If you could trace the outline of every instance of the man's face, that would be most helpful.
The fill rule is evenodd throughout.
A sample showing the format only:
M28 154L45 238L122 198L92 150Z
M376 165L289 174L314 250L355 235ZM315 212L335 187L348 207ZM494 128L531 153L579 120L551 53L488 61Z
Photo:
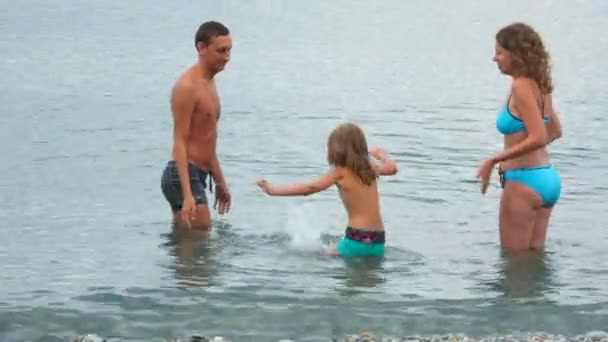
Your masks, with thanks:
M226 35L224 36L219 36L213 37L208 45L206 45L201 42L198 43L199 47L199 52L200 56L204 59L207 65L217 72L223 70L225 66L229 61L232 47L232 40L230 35Z

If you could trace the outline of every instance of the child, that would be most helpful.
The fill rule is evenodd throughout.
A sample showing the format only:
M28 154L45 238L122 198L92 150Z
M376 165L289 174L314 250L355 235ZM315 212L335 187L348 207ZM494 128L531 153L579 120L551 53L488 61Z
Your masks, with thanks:
M337 186L342 201L348 215L348 225L345 232L345 236L337 245L333 251L343 255L372 256L380 256L384 255L385 239L385 234L379 206L379 198L376 179L378 175L393 175L397 173L397 167L395 162L389 159L384 151L378 148L372 149L371 155L378 160L378 165L370 160L366 139L363 132L356 124L347 123L339 126L333 130L328 139L328 161L334 168L324 175L312 182L281 186L273 185L264 180L258 180L257 185L270 196L303 196L322 191L333 185Z

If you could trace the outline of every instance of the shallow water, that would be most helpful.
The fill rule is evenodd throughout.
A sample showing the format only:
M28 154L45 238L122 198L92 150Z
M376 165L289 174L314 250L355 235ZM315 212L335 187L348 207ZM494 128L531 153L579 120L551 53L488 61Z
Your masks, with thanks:
M608 7L605 1L467 2L435 1L370 3L338 1L312 5L264 1L148 4L104 0L91 3L24 0L7 4L0 15L2 92L0 187L0 232L6 237L0 247L0 341L42 341L90 333L126 341L154 341L193 334L220 335L237 340L271 341L287 338L299 341L319 341L364 330L393 335L464 333L469 337L537 330L571 336L608 327L608 261L605 199L608 163L599 156L607 140L600 127L605 126L608 44L606 36ZM555 102L564 124L564 137L551 146L552 160L563 176L563 194L552 220L546 253L511 259L501 254L497 240L496 213L500 191L496 183L483 198L474 177L478 163L502 146L492 120L508 89L508 79L500 75L492 62L494 32L501 26L520 19L530 22L543 34L554 60ZM171 123L167 97L174 80L194 59L192 38L197 25L212 17L227 23L234 35L233 59L217 80L223 103L219 153L235 201L228 216L215 216L215 227L211 234L172 232L169 210L160 191L160 173L170 155ZM382 206L389 242L384 262L345 260L324 255L321 250L341 236L346 218L334 190L304 198L267 198L253 184L259 176L280 182L308 180L325 171L325 139L333 127L346 119L361 124L371 145L384 146L399 163L399 175L381 180Z

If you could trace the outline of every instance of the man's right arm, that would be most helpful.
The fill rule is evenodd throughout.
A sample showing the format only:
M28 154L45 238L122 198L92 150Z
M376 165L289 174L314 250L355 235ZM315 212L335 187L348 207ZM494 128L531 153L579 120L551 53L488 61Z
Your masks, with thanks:
M193 89L189 86L178 83L173 89L171 97L171 108L174 120L173 145L172 155L177 167L179 177L184 198L192 197L192 193L190 185L188 167L188 155L187 151L192 113L194 109L194 98Z

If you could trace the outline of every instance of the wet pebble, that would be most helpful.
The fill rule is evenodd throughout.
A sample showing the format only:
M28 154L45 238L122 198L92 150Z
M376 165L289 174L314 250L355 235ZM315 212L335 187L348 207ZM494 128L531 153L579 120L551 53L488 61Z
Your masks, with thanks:
M603 331L591 331L585 334L572 337L558 335L538 333L514 336L515 335L504 335L488 336L478 339L469 337L463 334L432 335L426 336L414 335L401 337L385 336L378 335L372 332L366 331L356 335L350 335L329 339L328 342L608 342L608 333ZM233 342L221 336L200 336L199 335L169 340L166 342ZM77 337L69 342L115 342L115 340L110 341L94 334L90 334ZM281 339L275 342L294 342L288 339Z
M106 342L106 339L105 339L94 334L89 334L81 336L80 336L72 340L71 342Z

